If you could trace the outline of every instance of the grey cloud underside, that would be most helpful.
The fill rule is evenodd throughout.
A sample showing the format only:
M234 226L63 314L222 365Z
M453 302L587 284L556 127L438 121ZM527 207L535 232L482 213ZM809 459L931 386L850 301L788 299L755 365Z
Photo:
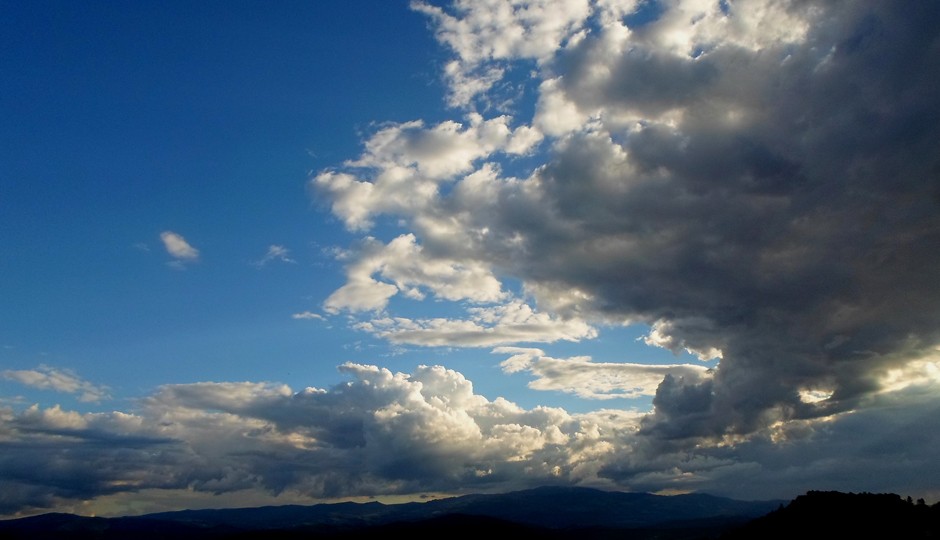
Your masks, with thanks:
M690 449L681 442L637 435L641 414L609 409L573 415L560 409L540 407L526 410L504 400L489 400L475 393L469 382L458 373L439 367L421 367L412 374L396 374L372 366L343 365L350 381L325 390L309 389L294 393L284 386L247 383L205 383L169 386L142 400L138 413L81 413L33 407L19 414L0 409L0 476L5 480L0 495L0 514L54 507L62 503L150 489L176 490L205 495L241 492L289 493L313 498L449 491L508 490L547 484L604 486L636 491L701 490L744 498L790 497L806 489L881 490L930 494L939 473L933 451L940 435L936 384L909 388L900 393L878 396L864 410L835 417L828 422L798 421L763 429L738 443Z
M776 493L801 493L809 489L852 491L871 490L898 493L923 491L937 497L937 479L940 474L934 455L939 416L934 389L877 398L864 410L842 416L828 424L794 421L774 432L765 431L745 441L691 452L678 442L648 437L638 439L634 452L614 458L602 468L601 474L641 490L661 489L664 484L687 489L704 489L711 493L754 499L767 498L769 488ZM676 462L686 478L668 469Z
M277 494L289 490L312 498L480 488L535 486L552 477L566 482L589 477L597 466L587 458L604 451L617 431L606 426L624 425L624 414L611 412L607 419L590 415L573 416L560 409L540 408L526 410L502 399L491 401L474 393L471 384L458 373L438 367L421 367L412 374L395 374L379 368L349 364L341 368L353 380L326 390L309 389L295 393L283 386L249 383L203 383L165 387L142 401L138 414L112 413L81 414L64 410L32 407L19 414L0 409L0 477L5 478L0 514L55 505L59 501L91 499L97 496L152 488L190 490L205 494L255 490Z

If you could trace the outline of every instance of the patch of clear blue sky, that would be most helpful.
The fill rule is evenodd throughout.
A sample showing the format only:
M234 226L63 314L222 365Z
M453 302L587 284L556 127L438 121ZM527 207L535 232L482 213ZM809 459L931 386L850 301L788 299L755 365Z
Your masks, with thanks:
M637 4L637 8L631 13L624 17L623 21L628 27L633 28L640 27L650 22L657 20L665 11L665 7L661 0L642 0Z
M343 278L320 250L349 243L351 237L308 198L305 187L309 171L339 164L359 152L362 133L374 122L440 117L443 91L438 83L440 53L423 17L408 10L406 2L250 2L85 3L39 2L6 4L0 47L4 76L0 81L0 106L5 126L0 132L0 239L2 250L0 337L4 366L29 367L40 361L71 366L87 377L124 385L126 375L159 382L211 378L233 370L237 376L262 375L233 366L284 352L270 349L295 344L286 354L297 359L309 344L289 314L315 307ZM179 272L170 269L158 234L175 230L201 251L200 261ZM261 258L270 243L289 247L297 265L274 264L259 270L248 263ZM327 332L311 351L330 351Z

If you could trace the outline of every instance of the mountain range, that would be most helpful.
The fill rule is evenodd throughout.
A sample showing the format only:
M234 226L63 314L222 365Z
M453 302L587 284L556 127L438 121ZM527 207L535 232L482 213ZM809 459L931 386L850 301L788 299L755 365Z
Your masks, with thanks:
M305 537L313 533L319 538L372 536L380 532L406 532L428 537L445 530L492 532L537 532L548 537L570 537L575 530L579 537L603 537L618 530L617 538L646 538L644 531L670 530L677 539L682 531L719 531L763 515L780 506L782 501L741 501L702 494L662 496L645 493L616 492L574 487L542 487L536 489L489 495L476 494L421 502L388 505L377 502L320 504L309 506L292 505L251 508L175 511L127 517L99 518L54 513L0 522L0 538L38 538L42 536L60 538L166 538L249 537L253 534ZM624 536L624 531L633 531L633 536Z
M806 540L841 538L883 538L940 540L940 503L929 506L921 499L916 502L893 494L851 493L811 491L791 501L742 501L701 494L667 496L567 487L544 487L501 494L460 496L423 502L387 505L378 502L275 506L252 508L178 511L112 518L89 517L57 513L0 521L0 540L34 540L193 539L230 540L306 539L341 540L406 536L411 540L461 536L494 536L537 537L541 540L579 539L584 540L742 540L758 538L798 538Z

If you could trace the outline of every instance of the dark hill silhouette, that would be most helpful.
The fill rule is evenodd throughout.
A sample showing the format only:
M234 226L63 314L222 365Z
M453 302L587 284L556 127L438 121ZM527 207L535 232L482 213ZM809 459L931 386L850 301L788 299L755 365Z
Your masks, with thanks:
M352 503L173 512L134 517L98 518L56 513L0 522L0 540L88 540L139 539L208 540L301 539L342 540L407 536L413 540L438 539L456 534L535 537L545 540L576 538L580 540L703 540L707 539L736 540L763 538L797 538L801 540L844 538L879 538L940 540L940 503L931 506L892 494L852 493L810 491L784 506L780 501L745 502L704 495L663 497L649 494L606 492L588 489L551 487L496 495L473 495L427 502L396 505Z
M742 540L758 538L797 538L804 540L843 538L867 538L940 540L940 503L928 507L922 500L917 503L894 494L852 493L811 491L796 498L788 505L750 522L722 536L722 540Z
M452 514L489 517L548 528L594 527L643 527L681 520L698 520L718 518L751 518L763 515L779 505L780 501L741 501L701 494L662 496L643 493L608 492L594 489L565 487L542 487L534 489L493 495L471 495L414 503L392 505L344 503L307 506L282 506L245 509L203 510L148 514L146 518L209 526L222 525L244 528L283 528L320 525L343 526L361 526L385 524L394 521L415 521Z
M660 496L642 493L609 492L585 488L546 487L496 495L471 495L418 503L387 505L375 502L364 504L350 503L211 510L194 510L115 518L94 518L60 514L49 514L16 520L0 521L0 539L27 538L31 539L52 538L69 540L131 538L139 539L166 538L181 540L192 538L356 538L406 532L413 537L439 537L445 531L476 531L491 534L536 534L545 539L578 537L582 540L593 538L616 538L623 540L655 538L672 539L701 538L703 534L713 538L732 526L740 525L779 506L781 501L746 502L700 494L672 496Z

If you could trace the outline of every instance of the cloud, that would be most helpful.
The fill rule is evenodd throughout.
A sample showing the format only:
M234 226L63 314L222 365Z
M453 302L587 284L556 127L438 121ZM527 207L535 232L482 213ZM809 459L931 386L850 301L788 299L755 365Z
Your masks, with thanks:
M175 263L183 263L198 260L200 251L193 247L180 235L171 231L165 231L161 233L160 237L168 254L176 259Z
M809 489L906 493L925 493L929 501L940 497L935 483L939 470L929 455L934 439L938 401L928 393L936 391L936 383L873 397L862 410L834 415L823 419L777 422L746 439L727 437L723 444L694 451L673 471L663 468L688 450L679 445L655 439L645 439L632 456L623 455L604 465L602 473L619 482L628 482L637 489L661 489L665 486L681 489L705 490L714 494L752 499L779 497Z
M507 116L500 116L487 120L477 113L472 113L467 116L469 125L451 121L445 121L431 128L425 128L422 121L415 121L383 127L366 142L366 151L362 157L346 164L351 167L388 170L400 167L409 168L430 179L439 180L450 178L456 174L470 171L475 160L498 151L514 154L526 153L540 137L526 126L512 130L509 126L511 118Z
M188 489L210 499L213 493L239 492L300 493L312 498L421 492L503 484L510 486L538 485L548 478L586 479L596 467L590 460L608 450L606 423L637 421L624 414L612 412L609 417L573 416L560 409L540 408L526 410L501 398L491 401L473 392L472 384L459 373L440 367L419 366L412 374L394 373L374 366L345 364L340 368L350 381L328 389L307 388L296 393L284 385L268 383L202 383L166 386L142 400L137 413L84 413L34 406L20 412L0 410L0 473L9 483L0 513L44 507L64 501L152 489L169 490Z
M305 311L292 314L292 319L311 320L326 320L324 316L310 311Z
M418 244L413 234L400 235L385 246L373 238L368 238L354 255L345 254L353 259L347 269L348 283L329 296L324 304L326 310L333 313L343 310L356 311L380 310L385 307L390 298L399 293L413 299L424 299L427 290L439 298L453 301L492 302L506 298L499 282L487 266L474 260L446 259L439 256L428 256L423 246ZM373 278L377 274L388 281L379 281Z
M459 106L467 105L476 97L490 89L504 75L505 69L500 67L499 61L526 59L547 61L584 23L590 14L589 2L585 0L572 0L562 3L547 1L461 1L454 2L452 11L423 2L412 2L412 8L429 16L435 25L437 39L452 50L457 58L445 67L445 76L451 90L449 100L452 105Z
M385 317L357 323L356 328L386 339L393 343L432 346L487 347L505 344L525 342L553 343L560 340L571 341L593 338L597 333L594 328L582 320L574 318L566 319L535 311L522 301L514 300L508 304L467 309L469 319L453 319L441 318L423 319L393 318Z
M332 210L352 230L366 230L372 227L371 215L376 213L415 210L430 205L438 196L439 184L452 179L455 175L472 171L474 162L496 152L508 155L525 155L541 140L541 133L528 126L510 128L511 118L503 115L487 120L475 112L468 115L469 126L450 120L429 128L419 121L388 125L376 132L365 144L365 151L359 158L346 163L346 171L326 170L319 173L308 183L313 192L330 200Z
M262 267L273 261L278 261L286 263L296 264L296 261L289 256L289 250L283 246L279 245L270 245L264 257L252 263L254 266Z
M3 370L0 374L3 378L34 388L49 390L76 395L81 402L96 402L110 398L107 387L96 385L82 379L69 370L62 370L47 366L40 366L33 370Z
M185 504L204 506L236 496L251 500L302 502L343 497L517 489L545 484L582 485L641 491L689 489L753 498L792 497L810 488L890 490L922 497L935 492L940 476L933 451L938 443L938 378L873 396L862 411L768 425L746 439L727 438L719 444L705 444L691 448L664 437L650 437L642 430L647 413L609 409L576 414L550 407L523 408L502 398L489 399L479 394L461 373L438 366L419 366L409 374L349 362L339 367L347 380L332 387L295 390L283 384L267 382L207 382L164 386L138 400L134 412L81 413L56 407L0 408L0 476L6 481L0 515L71 506L92 513L107 503L110 513L126 513L139 493L166 493L165 500L185 491ZM702 379L703 374L691 367L671 375ZM536 351L504 350L532 356L536 365L544 358ZM556 381L574 381L564 371ZM618 377L633 370L621 365Z
M745 10L730 3L669 2L650 20L634 23L635 2L600 2L555 13L511 2L455 5L452 10L415 4L436 26L438 38L453 50L452 103L466 107L499 93L498 81L515 66L529 70L537 104L531 119L515 116L515 132L527 127L545 136L529 170L511 177L500 144L484 145L453 159L446 191L407 159L386 179L392 168L381 166L371 182L328 170L315 179L334 211L353 230L360 230L382 214L398 219L427 261L459 261L480 274L519 281L530 303L549 316L599 323L641 322L652 327L646 343L722 360L711 378L664 375L654 400L655 412L642 425L646 436L690 445L758 435L775 422L797 423L857 409L890 384L883 374L903 371L940 344L940 286L934 276L940 268L940 189L935 142L940 135L936 72L940 67L940 50L936 46L940 7L927 3L914 9L878 2L756 1ZM338 309L383 309L400 288L371 270L349 273ZM426 322L387 322L389 340L414 334L427 343L433 330L453 336L454 321ZM360 163L378 167L369 143ZM421 289L424 277L416 277L407 287ZM391 197L374 194L392 184Z
M697 382L710 378L712 371L702 366L691 364L655 365L630 363L595 363L588 357L577 357L562 359L548 357L542 350L514 347L498 347L492 353L513 355L500 363L505 373L527 371L537 377L527 386L536 390L550 390L570 393L585 399L637 398L643 396L654 396L666 377L677 377Z

